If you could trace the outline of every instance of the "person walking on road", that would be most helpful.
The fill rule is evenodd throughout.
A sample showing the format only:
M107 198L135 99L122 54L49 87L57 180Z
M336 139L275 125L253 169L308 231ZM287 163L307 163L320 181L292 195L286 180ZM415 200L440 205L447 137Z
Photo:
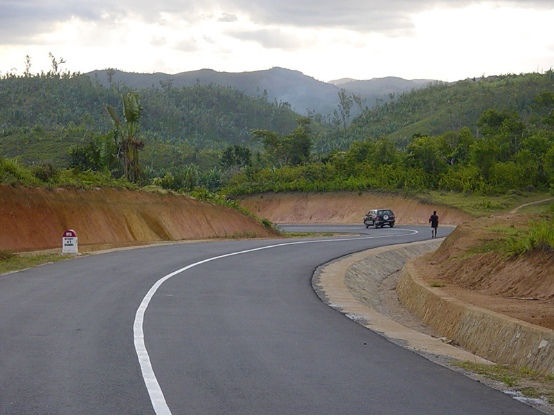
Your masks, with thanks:
M438 214L437 216L436 211L433 211L433 213L430 217L429 219L429 223L431 223L432 233L432 238L436 238L437 236L439 219Z

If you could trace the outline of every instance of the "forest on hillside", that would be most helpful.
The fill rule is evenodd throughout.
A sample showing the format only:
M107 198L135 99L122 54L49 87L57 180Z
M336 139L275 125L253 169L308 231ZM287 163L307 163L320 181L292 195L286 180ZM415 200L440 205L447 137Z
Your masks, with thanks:
M414 135L440 135L451 131L456 132L467 126L474 135L480 135L478 123L480 115L490 108L498 111L509 110L515 111L523 121L529 121L541 114L542 109L537 110L536 96L544 92L554 93L554 72L550 70L543 74L535 73L516 75L510 74L490 77L483 79L467 79L452 83L435 82L425 88L410 91L399 95L395 99L380 106L365 110L362 115L356 118L350 127L349 136L358 138L388 136L398 145L402 147L407 145Z
M390 97L390 101L370 108L360 97L341 90L337 109L332 114L303 117L293 112L287 103L269 102L266 95L249 96L235 89L211 84L174 88L169 81L134 91L121 84L102 85L85 75L59 72L53 57L53 69L47 73L17 75L7 74L0 79L0 173L2 183L13 184L28 181L49 186L90 183L96 181L113 184L127 182L187 192L207 190L233 195L265 191L362 190L375 189L402 190L436 189L487 194L523 189L549 189L554 183L554 72L510 75L460 81L452 84L438 83ZM357 107L359 115L351 117Z
M290 132L296 125L297 115L284 103L269 103L263 94L259 97L251 97L235 89L215 85L172 88L171 83L161 83L161 85L140 90L141 102L141 134L147 144L143 157L151 167L158 168L173 163L191 163L213 158L212 151L220 150L229 145L256 147L257 143L252 143L251 130L261 128L283 133ZM122 107L121 97L132 90L118 83L106 88L86 75L51 71L45 74L17 76L7 75L0 79L0 152L5 157L19 157L21 161L32 164L47 161L61 166L68 161L68 149L73 145L83 145L112 129L112 121L105 109L107 105L117 109Z

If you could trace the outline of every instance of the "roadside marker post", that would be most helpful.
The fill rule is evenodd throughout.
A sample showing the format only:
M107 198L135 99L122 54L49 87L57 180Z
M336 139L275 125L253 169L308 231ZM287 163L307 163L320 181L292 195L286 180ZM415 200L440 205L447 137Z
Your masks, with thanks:
M62 239L62 254L78 254L78 238L74 230L70 229L64 232Z

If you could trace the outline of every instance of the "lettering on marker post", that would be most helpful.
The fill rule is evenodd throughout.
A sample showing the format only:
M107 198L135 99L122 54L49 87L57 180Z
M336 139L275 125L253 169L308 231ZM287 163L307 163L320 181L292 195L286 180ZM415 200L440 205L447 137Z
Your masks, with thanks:
M78 239L75 231L70 229L64 232L62 239L62 254L78 254Z

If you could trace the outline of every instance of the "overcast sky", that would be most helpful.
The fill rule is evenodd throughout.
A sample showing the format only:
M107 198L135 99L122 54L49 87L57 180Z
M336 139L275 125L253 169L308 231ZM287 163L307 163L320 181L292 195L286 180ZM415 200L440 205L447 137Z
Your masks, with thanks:
M86 72L96 69L114 68L134 72L155 72L176 73L207 68L228 72L256 71L278 66L296 70L322 81L344 78L368 79L395 75L406 79L435 79L447 81L506 73L543 72L554 67L554 0L521 1L517 0L495 1L357 0L111 0L0 0L0 74L25 72L25 56L30 56L31 74L51 69L50 52L57 59L64 58L63 71Z

